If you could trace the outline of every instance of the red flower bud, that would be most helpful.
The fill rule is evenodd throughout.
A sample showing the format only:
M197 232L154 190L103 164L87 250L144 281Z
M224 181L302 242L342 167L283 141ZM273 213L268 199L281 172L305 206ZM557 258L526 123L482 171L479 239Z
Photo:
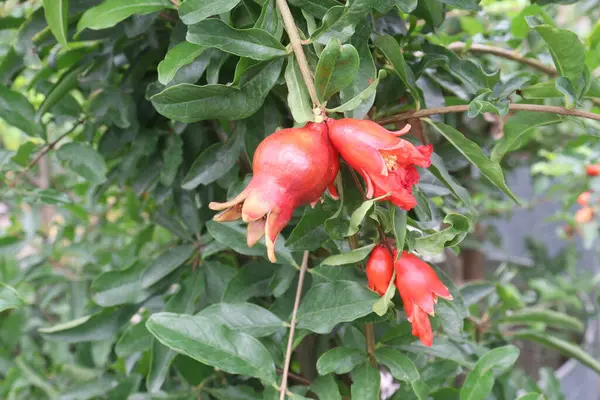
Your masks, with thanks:
M329 127L329 136L333 144L347 163L361 175L366 182L368 198L384 196L389 193L389 200L400 208L408 210L414 207L417 203L412 193L412 188L419 180L419 174L415 167L429 167L432 150L432 146L415 146L409 142L397 137L408 132L410 125L397 132L390 132L373 121L348 119L339 120L329 119L327 123Z
M583 207L576 212L575 217L575 221L579 224L584 224L589 222L592 220L594 213L593 208L589 207Z
M591 196L591 192L587 191L586 192L582 192L578 197L577 199L577 203L583 206L587 206L590 200Z
M328 140L326 124L309 123L301 128L290 128L277 131L262 141L256 149L253 160L253 177L247 187L231 201L223 203L212 202L208 205L211 210L225 210L213 218L217 221L232 221L241 218L248 223L247 243L249 247L255 245L264 235L270 261L275 262L275 242L279 234L291 219L294 209L299 206L311 203L316 203L328 187L333 197L338 198L333 183L339 168L339 156Z
M438 296L449 300L453 299L447 287L440 281L435 272L429 265L416 256L403 251L401 256L394 264L396 275L396 279L395 283L403 302L408 321L412 323L412 334L420 339L424 345L429 346L433 345L433 335L430 321L427 314L434 316L434 306L437 302ZM397 255L397 250L394 250L394 259Z
M586 167L586 172L588 176L599 176L600 174L600 163L596 164L588 165Z
M393 257L391 251L384 245L379 245L374 248L370 254L366 264L366 273L368 281L368 287L372 290L376 292L381 296L385 293L392 279L393 273Z

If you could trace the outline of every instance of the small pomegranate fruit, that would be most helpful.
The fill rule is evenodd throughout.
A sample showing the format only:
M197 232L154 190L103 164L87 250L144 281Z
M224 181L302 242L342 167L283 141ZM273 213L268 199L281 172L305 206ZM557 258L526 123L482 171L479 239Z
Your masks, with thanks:
M381 296L385 293L392 279L394 265L392 253L386 245L379 245L374 248L370 254L366 264L366 273L368 281L368 287L372 290L376 292Z
M428 315L434 315L434 306L437 302L438 296L449 300L453 299L448 289L439 279L432 267L416 256L403 251L399 259L395 261L394 265L396 273L396 278L395 283L403 302L408 321L411 322L413 335L420 338L421 342L427 346L432 346L433 342L433 335L430 321ZM393 255L395 260L397 256L397 250L395 250Z
M591 192L587 191L586 192L582 192L578 197L576 202L582 206L587 206L589 203L591 196Z
M598 164L594 164L588 165L586 167L586 172L588 176L599 176L600 174L600 163L596 163Z
M247 243L249 247L254 246L264 235L270 262L276 262L275 242L279 234L291 219L294 209L299 206L317 202L328 187L332 196L337 199L337 195L333 183L339 169L339 155L329 141L326 123L309 123L301 128L290 128L277 131L263 140L256 149L253 160L253 177L247 187L231 201L221 203L213 202L208 205L211 210L223 210L213 218L220 222L237 220L241 217L248 224Z
M593 219L594 212L592 207L583 207L576 212L575 217L575 221L579 224L584 224L589 222Z
M410 131L410 124L398 132L391 132L374 122L366 120L357 120L348 118L339 120L328 119L329 136L333 144L347 163L361 175L366 182L368 198L389 195L389 200L400 208L408 210L414 207L417 203L412 193L412 188L419 180L419 175L415 166L426 168L430 166L432 149L431 145L425 146L415 146L408 141L397 137Z

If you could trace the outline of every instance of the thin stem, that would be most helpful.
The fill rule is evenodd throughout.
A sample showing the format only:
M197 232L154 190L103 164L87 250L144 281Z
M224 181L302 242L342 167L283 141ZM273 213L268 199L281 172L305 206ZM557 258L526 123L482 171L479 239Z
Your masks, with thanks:
M377 120L378 123L383 125L407 120L413 118L422 118L440 114L458 113L468 111L470 105L457 105L455 106L450 106L426 109L413 112L409 112ZM600 121L600 114L578 110L568 109L564 107L532 104L510 104L508 109L515 111L522 111L545 112L558 114L568 116L575 116Z
M364 325L365 337L366 343L368 356L370 361L373 366L377 366L377 362L374 355L375 351L375 339L374 328L372 323L367 323Z
M313 384L313 382L305 377L291 372L288 372L288 376L289 378L298 382L304 385L309 386ZM282 374L283 374L283 369L279 368L277 368L277 373Z
M293 342L295 330L297 313L300 303L305 274L308 266L309 256L309 251L305 251L303 256L294 304L290 326L290 331L287 346L286 353L282 375L282 379L280 396L280 400L285 400L285 397L287 389L287 381L289 373L290 362L293 349Z
M456 52L465 51L476 53L490 54L515 61L532 67L551 76L558 76L557 70L553 67L545 64L535 59L525 57L518 53L513 51L498 47L481 44L475 44L467 45L466 43L456 42L449 45L448 49Z
M85 118L81 118L73 127L61 135L56 139L43 148L33 161L19 174L15 180L11 185L13 188L27 173L27 172L40 162L40 161L49 151L53 150L60 141L70 134L84 122L85 122Z
M312 74L302 47L302 41L298 33L298 29L296 25L286 0L276 0L279 11L282 17L283 23L296 57L296 60L301 71L302 76L310 95L312 101L315 107L322 108L318 98Z

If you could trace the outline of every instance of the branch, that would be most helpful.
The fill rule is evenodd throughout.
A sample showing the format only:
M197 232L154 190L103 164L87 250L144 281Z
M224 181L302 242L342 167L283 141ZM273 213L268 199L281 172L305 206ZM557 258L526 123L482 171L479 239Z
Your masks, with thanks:
M60 141L74 131L78 127L85 122L85 118L82 118L77 121L73 127L61 135L56 139L43 148L33 161L18 175L11 185L11 187L15 187L18 183L27 173L30 170L39 163L43 156L47 154L49 151L53 150Z
M305 273L308 267L309 255L309 251L305 251L304 253L300 271L295 300L292 313L292 317L290 325L290 331L287 346L286 353L282 375L282 382L280 388L280 400L285 400L287 389L287 381L289 373L290 362L293 349L293 344L296 322L296 317L300 302Z
M470 105L457 105L455 106L450 106L426 109L413 112L409 112L377 120L376 122L383 125L407 120L413 118L422 118L440 114L458 113L468 111ZM562 115L580 117L600 121L600 114L577 110L569 109L558 106L539 105L533 104L510 104L508 109L515 111L522 111L545 112L553 113Z
M313 103L315 107L322 108L318 98L311 71L304 53L301 39L298 33L298 29L296 25L286 0L276 0L279 11L282 17L283 23L296 57L296 60L301 71L302 76Z
M481 44L471 44L470 46L461 42L454 42L448 46L448 49L457 52L463 51L477 53L490 54L515 61L530 66L551 76L558 76L558 71L553 67L545 64L535 59L525 57L516 52L502 48Z
M306 386L310 386L314 383L313 382L305 377L291 372L288 372L288 377L293 380L295 380L300 383ZM283 374L283 369L277 368L276 370L278 374Z

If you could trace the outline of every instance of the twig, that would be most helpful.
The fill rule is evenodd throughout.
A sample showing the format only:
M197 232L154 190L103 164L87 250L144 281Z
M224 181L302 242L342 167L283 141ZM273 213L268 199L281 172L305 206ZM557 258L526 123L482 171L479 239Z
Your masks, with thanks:
M298 29L296 25L286 0L276 0L279 11L282 17L283 23L296 57L296 60L301 71L302 76L310 95L312 101L315 107L322 107L319 101L311 71L302 47L302 41L298 33Z
M291 379L295 380L300 383L307 386L311 386L313 383L312 381L305 377L288 371L288 377ZM279 374L283 374L283 369L279 368L275 369Z
M367 323L364 325L365 339L367 347L367 351L370 363L374 366L377 366L377 362L374 355L375 351L375 339L374 328L372 323Z
M535 59L525 57L518 53L513 51L498 47L481 44L475 44L467 45L466 43L458 42L454 42L448 46L448 49L457 52L463 51L475 53L491 54L497 56L508 59L530 66L551 76L558 76L558 71L553 67L545 64Z
M403 113L398 115L376 120L376 122L383 125L407 120L413 118L422 118L434 115L465 112L469 110L469 105L457 105L455 106L450 106L426 109L419 110L419 111ZM533 104L510 104L508 109L515 111L522 111L545 112L558 114L568 116L575 116L600 121L600 114L577 110L569 109L558 106L539 105Z
M71 133L77 128L84 122L85 122L85 118L81 118L81 119L77 121L73 127L61 135L56 139L43 148L33 161L18 175L16 179L12 182L11 187L14 187L27 173L30 170L39 163L43 156L47 154L50 151L54 149L59 142Z
M295 330L297 310L299 308L305 274L308 266L309 256L309 251L305 251L303 256L294 304L292 313L292 317L290 325L290 329L282 375L281 389L280 396L280 400L285 400L285 397L287 389L287 381L289 373L290 362L293 349L293 342Z

